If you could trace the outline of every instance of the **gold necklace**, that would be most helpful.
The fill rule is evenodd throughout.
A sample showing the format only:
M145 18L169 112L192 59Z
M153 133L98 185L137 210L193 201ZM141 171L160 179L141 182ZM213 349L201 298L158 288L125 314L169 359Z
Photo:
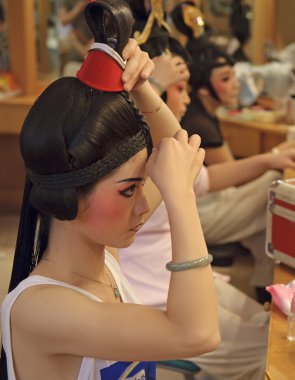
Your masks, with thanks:
M104 286L110 287L112 288L114 292L115 298L119 298L121 297L119 289L116 283L113 283L111 278L107 271L105 271L106 274L110 282L110 284L106 283L102 281L98 280L85 276L82 275L76 272L71 269L56 263L56 262L48 258L42 258L42 260L44 260L48 261L52 263L56 266L61 268L81 278L86 279L91 281L96 282Z

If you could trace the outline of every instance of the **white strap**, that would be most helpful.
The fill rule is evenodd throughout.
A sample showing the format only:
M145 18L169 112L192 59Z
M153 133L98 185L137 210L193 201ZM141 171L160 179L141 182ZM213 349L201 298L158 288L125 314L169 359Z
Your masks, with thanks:
M96 43L96 42L92 44L89 50L90 51L95 50L99 50L104 52L110 56L119 64L122 69L125 69L126 63L118 53L108 45L106 44L100 43Z

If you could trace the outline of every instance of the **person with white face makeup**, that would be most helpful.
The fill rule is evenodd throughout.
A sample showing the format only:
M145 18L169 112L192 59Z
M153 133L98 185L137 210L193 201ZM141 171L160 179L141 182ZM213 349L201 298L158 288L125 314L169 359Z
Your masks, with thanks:
M208 379L229 380L262 380L264 376L268 329L268 314L261 305L216 275L214 279L217 292L218 314L221 337L221 343L217 349L208 354L191 358L203 371L204 378ZM163 310L166 306L166 300L170 275L164 269L163 265L171 256L171 235L169 219L165 206L162 202L153 215L147 220L138 233L134 243L127 248L119 250L121 267L126 276L136 289L142 300L146 304L155 306ZM144 47L153 58L156 67L153 74L159 82L162 95L169 107L180 121L186 109L189 105L189 99L187 91L187 81L183 78L179 79L175 74L175 67L167 66L167 61L173 59L183 65L188 57L176 40L174 47L179 46L175 50L169 45L170 37L161 30L156 32L157 37L153 39L153 30ZM220 190L232 186L240 186L255 178L277 164L272 155L211 165L207 168L203 166L194 185L195 194L198 201L205 197L207 192ZM233 225L229 219L228 233L234 232L238 223L238 228L248 224L252 221L246 218L245 220L237 221ZM264 209L255 210L251 208L249 215L253 218L255 213L262 214ZM267 197L263 190L259 196L263 205ZM169 55L161 54L161 46L165 51L169 50ZM223 215L226 224L227 213L231 211L227 209ZM283 164L284 159L282 154L279 159ZM214 213L207 216L214 219ZM155 51L162 55L154 56ZM292 152L287 152L291 159ZM246 186L243 194L247 194ZM164 73L163 81L160 74ZM154 89L159 90L156 85Z
M186 47L192 59L189 69L190 73L189 90L191 101L186 114L182 120L182 127L186 129L189 133L198 133L202 141L202 145L206 150L205 164L208 166L214 163L230 161L234 159L233 155L221 132L218 118L216 116L216 111L218 107L223 106L230 108L236 108L239 104L239 92L240 86L235 71L235 59L218 46L210 41L205 35L200 34L196 35L196 30L200 30L193 19L187 17L188 12L199 11L199 8L191 1L184 1L180 4L176 5L171 14L175 26L179 32L185 34L187 38ZM294 148L294 143L287 143L287 142L275 147L281 151L290 148Z
M155 379L155 361L199 354L215 349L220 339L217 317L215 288L210 264L212 258L208 253L200 225L193 189L193 185L203 162L204 154L198 135L189 139L170 110L147 82L154 66L147 53L142 52L135 40L130 39L132 20L130 11L125 2L118 0L100 0L89 2L85 9L85 16L95 41L76 76L57 79L39 96L25 119L19 140L26 170L26 181L17 242L9 291L1 306L1 320L3 335L3 350L1 356L0 379L84 380ZM105 247L123 248L131 244L148 214L154 210L163 198L172 222L172 260L165 264L171 275L171 286L166 310L161 310L142 304L121 271L118 263ZM115 24L117 38L109 40ZM183 293L189 294L183 301Z
M264 287L272 282L273 270L273 261L266 256L265 251L266 202L268 188L272 181L282 177L282 171L270 171L280 169L275 165L280 156L288 152L294 152L295 146L294 141L281 143L275 150L278 155L270 152L251 157L258 164L257 168L261 167L261 162L266 159L269 165L257 173L256 169L246 163L246 172L242 173L220 171L220 175L230 175L231 182L226 189L209 194L197 200L205 236L208 245L212 248L229 243L239 242L251 252L255 260L255 265L251 283L256 288L257 298L262 303L271 299ZM189 66L190 72L190 78L189 82L191 102L181 124L188 134L199 133L202 146L206 151L205 163L209 171L212 165L219 163L227 163L237 168L236 164L240 161L235 159L221 132L219 122L215 112L219 106L236 107L238 103L239 84L234 71L234 60L218 46L208 40L205 35L195 37L194 33L195 23L188 23L185 17L185 9L196 7L191 1L185 1L175 7L172 13L172 18L177 29L188 37L186 47L192 58L192 62ZM235 181L241 176L245 175L249 174L247 179L243 182Z
M217 108L222 105L228 108L236 108L238 105L239 83L234 70L233 61L229 56L212 43L208 43L200 38L199 47L193 52L193 62L190 68L190 89L191 103L181 125L191 134L197 129L201 135L203 148L206 148L206 165L210 165L216 163L230 161L234 159L233 155L222 135L216 113Z
M218 348L210 353L189 359L198 365L203 371L197 378L225 380L262 380L264 375L268 330L268 314L261 305L233 286L228 283L219 275L215 273L215 286L217 291L218 315L221 337L221 342ZM171 234L168 214L163 201L137 234L135 241L131 246L119 250L121 267L125 275L134 287L144 303L165 310L170 275L164 268L163 264L171 258ZM183 80L168 87L165 92L166 103L180 122L190 101L187 90L188 82ZM196 196L198 200L210 190L210 171L203 167L194 186ZM157 60L156 66L162 64L167 68L164 61ZM225 167L227 163L213 166ZM167 70L165 75L169 76Z

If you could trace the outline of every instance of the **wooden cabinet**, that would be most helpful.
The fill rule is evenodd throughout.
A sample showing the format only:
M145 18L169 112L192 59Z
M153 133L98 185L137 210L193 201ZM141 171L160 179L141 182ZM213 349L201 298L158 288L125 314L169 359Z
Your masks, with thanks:
M37 89L37 65L36 42L36 38L34 14L34 0L19 0L17 1L7 1L7 19L9 42L9 52L11 64L11 68L23 91L24 95L29 95L35 93Z
M9 213L17 213L20 208L25 174L24 167L21 157L19 147L19 133L25 117L34 101L47 83L41 84L38 78L38 71L36 47L36 37L34 0L10 0L6 2L6 11L8 28L9 44L9 52L11 64L11 69L20 84L23 94L19 96L0 101L0 214ZM48 0L42 0L45 4Z
M286 138L288 131L288 125L272 123L267 123L251 121L246 121L233 117L220 117L220 124L223 136L228 142L235 156L241 158L269 151L275 146L286 140Z

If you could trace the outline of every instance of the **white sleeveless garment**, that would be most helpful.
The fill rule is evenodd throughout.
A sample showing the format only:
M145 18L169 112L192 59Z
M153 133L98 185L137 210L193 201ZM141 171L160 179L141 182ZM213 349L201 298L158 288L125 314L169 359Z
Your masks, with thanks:
M77 380L115 380L119 379L138 380L154 380L156 377L156 366L154 362L117 362L86 357L83 357L79 373ZM16 380L14 369L13 359L11 345L10 320L10 311L15 301L21 293L29 287L41 285L52 285L65 287L76 291L83 294L93 300L99 302L103 301L84 289L51 279L43 276L33 275L24 280L11 292L6 296L1 306L1 320L3 335L2 339L7 358L8 380ZM123 302L128 303L141 303L136 296L132 288L122 273L116 260L107 251L105 257L106 264L112 274L119 289Z

